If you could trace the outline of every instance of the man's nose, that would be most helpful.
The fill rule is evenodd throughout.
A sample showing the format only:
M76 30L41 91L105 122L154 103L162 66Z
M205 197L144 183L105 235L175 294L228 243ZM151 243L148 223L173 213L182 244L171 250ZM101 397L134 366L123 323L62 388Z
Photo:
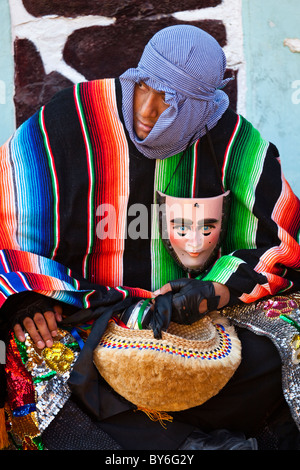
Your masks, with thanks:
M140 114L141 116L147 118L145 117L157 118L159 115L159 105L158 98L155 93L154 93L150 91L146 95L144 99L140 110Z

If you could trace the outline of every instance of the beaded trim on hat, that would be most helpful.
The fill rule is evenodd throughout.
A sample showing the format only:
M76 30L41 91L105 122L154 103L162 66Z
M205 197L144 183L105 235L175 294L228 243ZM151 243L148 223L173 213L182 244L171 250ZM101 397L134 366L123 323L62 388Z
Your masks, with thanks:
M219 360L224 358L229 355L232 349L232 343L229 335L226 331L223 325L216 323L214 325L216 333L214 337L209 336L201 342L194 339L180 338L176 335L176 346L172 345L172 336L176 334L181 334L178 330L182 329L182 325L170 324L167 334L163 340L155 340L151 331L146 330L142 330L142 336L139 337L139 330L131 330L120 328L115 324L111 324L99 343L99 347L110 349L123 350L129 349L146 350L156 353L164 353L178 356L186 359ZM147 332L150 334L147 339Z

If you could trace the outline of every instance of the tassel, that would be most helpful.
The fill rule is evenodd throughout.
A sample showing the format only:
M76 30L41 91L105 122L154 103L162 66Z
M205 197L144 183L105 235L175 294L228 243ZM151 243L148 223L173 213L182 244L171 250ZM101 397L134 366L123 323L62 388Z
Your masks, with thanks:
M164 421L168 421L171 422L173 421L173 417L169 415L169 414L165 412L161 412L140 407L136 407L138 408L134 411L141 411L145 413L152 421L156 421L160 422L160 423L165 430L167 427Z
M10 445L6 428L5 412L4 408L0 408L0 450L7 448Z

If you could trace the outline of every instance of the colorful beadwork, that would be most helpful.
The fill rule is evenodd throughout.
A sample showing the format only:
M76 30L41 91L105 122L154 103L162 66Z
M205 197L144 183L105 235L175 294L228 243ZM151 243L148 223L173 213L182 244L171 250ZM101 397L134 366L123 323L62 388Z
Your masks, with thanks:
M266 316L270 318L278 318L282 314L288 314L298 307L297 302L293 299L287 297L281 296L276 296L263 302L259 302L257 306L265 311Z
M229 335L227 334L223 325L215 324L219 339L219 346L211 350L206 350L200 351L175 348L170 345L165 345L160 343L156 343L154 339L148 340L144 340L143 342L135 341L127 341L121 340L111 335L104 336L99 345L105 348L122 350L120 349L129 349L129 348L141 350L150 350L154 352L173 354L187 359L191 358L205 360L216 360L224 358L230 353L232 346Z
M101 376L113 390L140 409L156 412L165 412L169 413L199 406L216 394L222 389L235 372L241 361L241 344L234 329L227 320L216 312L212 312L190 325L170 322L167 331L162 331L161 338L155 338L151 328L142 330L136 329L124 328L113 322L109 324L98 345L93 352L93 361Z

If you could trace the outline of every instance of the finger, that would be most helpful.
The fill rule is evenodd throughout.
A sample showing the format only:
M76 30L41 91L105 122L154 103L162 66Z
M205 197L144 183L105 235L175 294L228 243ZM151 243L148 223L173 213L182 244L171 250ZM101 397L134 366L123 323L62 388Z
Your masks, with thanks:
M171 285L172 284L168 283L166 284L159 289L154 292L155 297L157 297L159 295L163 295L171 291L172 289L171 290Z
M53 337L57 336L58 332L57 329L58 329L57 325L57 321L55 312L51 311L48 311L43 314L47 324L48 329L50 332L52 337Z
M23 325L25 329L31 338L33 342L36 346L37 348L42 349L45 347L45 343L39 332L35 323L30 317L26 317L23 322ZM37 314L41 316L43 315L39 314Z
M199 307L199 312L202 313L206 313L208 309L207 300L205 299L203 299L200 304Z
M54 305L53 309L55 314L55 317L57 322L61 322L62 320L62 316L63 310L61 305Z
M51 333L49 330L48 324L43 314L36 312L33 318L34 322L35 325L39 335L47 347L51 347L53 345L53 341ZM54 313L52 312L45 312L47 313L51 313L54 318ZM23 323L26 328L25 322L25 320Z
M16 324L13 329L15 335L19 341L24 342L25 340L25 332L23 330L22 326L20 324Z

